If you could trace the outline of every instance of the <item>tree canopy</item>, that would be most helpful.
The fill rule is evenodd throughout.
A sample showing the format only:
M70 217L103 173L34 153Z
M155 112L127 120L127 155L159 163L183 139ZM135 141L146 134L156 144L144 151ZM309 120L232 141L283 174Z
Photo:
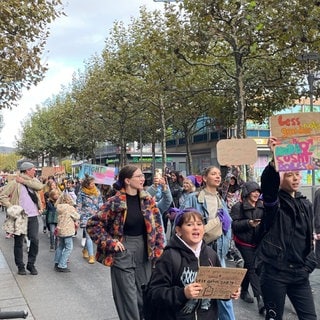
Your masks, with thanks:
M29 89L33 85L35 85L41 81L47 68L44 62L41 60L49 33L49 24L62 13L61 0L42 1L40 0L30 0L26 1L20 0L6 0L0 2L0 103L0 109L5 108L10 108L16 104L20 97L23 88Z

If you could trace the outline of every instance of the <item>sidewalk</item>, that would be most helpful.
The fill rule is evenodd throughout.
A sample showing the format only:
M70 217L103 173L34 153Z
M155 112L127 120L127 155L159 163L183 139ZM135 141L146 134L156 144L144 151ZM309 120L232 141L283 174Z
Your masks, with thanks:
M1 250L0 251L0 281L1 285L0 296L0 312L13 311L27 311L28 315L27 319L32 320L34 319L31 314L26 301L5 259Z

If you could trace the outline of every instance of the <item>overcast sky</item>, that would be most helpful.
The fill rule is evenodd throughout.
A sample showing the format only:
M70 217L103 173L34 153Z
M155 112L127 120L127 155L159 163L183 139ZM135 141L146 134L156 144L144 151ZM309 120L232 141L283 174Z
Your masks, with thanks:
M48 63L49 69L44 80L37 87L25 92L17 107L12 110L2 110L5 125L0 134L0 146L15 147L15 136L18 136L21 131L21 123L36 106L42 103L53 95L59 93L62 85L67 86L71 82L72 74L84 66L84 61L92 57L95 53L100 54L104 47L104 42L108 35L115 21L122 21L129 24L131 17L137 17L141 6L145 5L148 10L161 9L165 4L151 0L119 0L115 1L107 0L64 0L66 17L58 18L51 26L51 33L47 42L47 50L44 61Z

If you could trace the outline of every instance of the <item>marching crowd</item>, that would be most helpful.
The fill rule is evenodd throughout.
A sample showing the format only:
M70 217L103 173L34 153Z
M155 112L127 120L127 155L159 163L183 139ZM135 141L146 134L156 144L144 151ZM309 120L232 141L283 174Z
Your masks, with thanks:
M112 293L120 320L159 319L207 319L236 320L232 300L240 298L249 303L257 302L257 313L268 319L282 320L286 295L290 300L300 320L317 320L309 275L316 268L320 268L320 189L316 191L313 204L299 192L301 177L300 172L277 172L272 159L261 174L261 185L253 181L242 181L239 169L232 166L223 181L219 167L209 166L199 175L183 176L174 170L163 176L155 175L152 186L145 186L145 177L140 168L129 164L121 169L113 186L96 185L93 177L89 176L75 183L71 180L65 179L59 183L52 176L40 182L35 176L35 166L29 162L22 162L19 175L0 189L0 203L6 210L7 217L3 226L8 236L14 238L14 259L20 276L28 272L37 276L36 262L39 246L39 229L42 217L42 231L49 234L48 249L54 252L54 270L58 272L70 272L68 260L73 248L73 237L81 231L83 248L82 255L90 265L97 261L111 268ZM226 267L226 259L234 262L235 267L248 269L239 288L231 292L229 299L201 298L202 284L196 281L199 266ZM277 142L272 136L269 140L269 146L272 152ZM26 265L23 255L24 240L28 245Z

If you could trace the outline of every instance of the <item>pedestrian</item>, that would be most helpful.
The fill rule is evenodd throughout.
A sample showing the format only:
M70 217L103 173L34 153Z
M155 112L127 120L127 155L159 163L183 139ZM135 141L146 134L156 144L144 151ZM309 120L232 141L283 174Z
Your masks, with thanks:
M30 247L28 251L28 259L26 268L23 259L23 245L25 234L22 234L14 236L14 253L15 263L18 269L18 274L22 275L26 275L26 269L33 275L37 275L39 273L35 267L35 264L39 248L39 224L38 217L41 213L39 209L41 208L41 202L38 193L43 187L43 184L35 178L36 167L30 162L23 162L20 167L20 174L6 185L0 194L0 202L8 208L13 205L18 205L22 207L28 216L27 232L27 236L30 242Z
M301 180L301 175L299 171L276 172L273 160L265 168L261 177L261 188L263 196L265 211L265 215L262 221L262 225L265 233L260 243L258 253L259 269L261 270L260 283L266 311L266 319L280 320L283 316L286 295L288 296L300 320L317 320L312 292L309 280L309 276L316 266L316 262L313 243L313 211L311 202L298 191ZM270 137L267 144L273 152L278 142L277 137Z
M80 216L77 211L74 205L74 201L72 197L67 193L63 193L57 200L55 204L57 211L58 218L58 222L56 230L56 234L58 238L58 246L56 250L54 259L55 265L55 271L60 272L71 272L67 265L68 259L70 256L73 249L73 235L75 234L77 221L79 220Z
M163 254L156 263L155 268L152 272L151 278L148 287L148 300L154 309L153 316L154 320L162 319L171 320L179 319L181 320L196 319L201 320L205 319L218 320L218 309L217 300L213 299L197 299L202 289L201 284L196 282L196 278L199 266L205 266L220 267L220 263L216 252L203 241L204 229L203 217L201 213L192 208L177 211L174 224L174 234L165 249ZM240 287L239 290L231 294L229 298L238 299L240 294Z
M167 211L170 207L172 203L173 200L172 195L166 180L165 177L159 177L159 176L154 178L154 183L145 190L149 193L149 194L155 198L156 204L160 212L162 219L162 223L164 218L164 216L169 211Z
M86 228L87 221L91 216L96 214L102 205L103 203L101 194L99 190L95 184L94 177L90 176L86 174L84 179L82 180L81 189L78 194L76 203L78 212L80 215L80 227L83 228L83 232L85 237L85 243L82 250L83 258L87 260L90 265L95 263L93 242L90 237L87 233L85 228Z
M230 246L231 236L231 219L225 202L218 191L218 189L221 183L221 170L215 166L209 166L204 171L202 175L203 183L203 188L198 193L194 193L189 196L184 203L184 207L181 209L188 208L194 208L202 214L205 225L205 233L204 238L206 242L216 250L218 256L222 267L226 267L225 259ZM233 305L231 300L223 301L225 300L218 300L219 318L221 320L235 320ZM209 240L207 236L209 231L209 227L213 221L218 221L219 234L215 240Z
M320 270L320 188L316 190L314 197L313 205L314 211L314 224L315 232L314 236L315 242L315 251L317 262L317 268L319 268Z
M199 189L200 185L196 179L197 178L193 175L191 175L186 177L185 177L183 181L183 189L181 194L179 198L179 207L184 207L184 203L188 196L196 191L198 187Z
M253 303L254 301L248 290L250 283L253 293L253 294L257 301L259 314L263 314L264 310L264 306L261 294L260 281L255 268L255 259L257 246L260 238L260 224L264 214L264 209L262 200L260 199L261 191L260 186L255 181L250 181L243 184L241 195L241 200L232 206L231 211L233 236L235 244L244 260L244 267L248 270L241 284L241 293L240 298L248 303Z
M120 170L117 182L112 186L118 191L114 196L110 197L98 213L88 220L87 231L97 246L96 257L98 261L107 266L111 267L111 280L113 297L120 320L136 320L143 319L143 302L141 285L147 283L151 274L152 262L162 254L165 239L160 212L156 205L154 197L144 190L145 177L140 168L132 165L127 165Z
M46 215L46 224L49 231L50 241L50 251L55 251L55 250L57 246L57 240L55 234L55 229L57 225L58 220L57 211L55 205L55 204L61 193L58 189L54 189L49 192L49 196L47 201L46 204L46 211L45 209Z

